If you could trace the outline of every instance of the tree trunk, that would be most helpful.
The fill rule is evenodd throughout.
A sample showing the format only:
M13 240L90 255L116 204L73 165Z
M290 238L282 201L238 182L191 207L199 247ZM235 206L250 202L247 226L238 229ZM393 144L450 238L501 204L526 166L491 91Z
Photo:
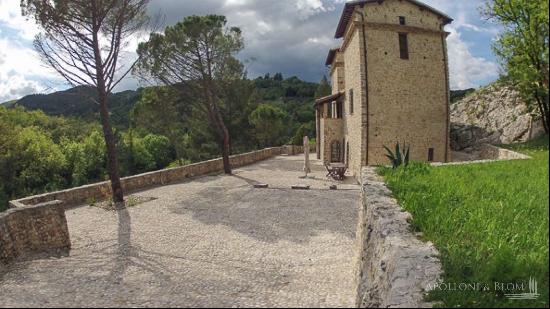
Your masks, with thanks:
M118 159L114 135L112 129L110 122L110 118L107 105L107 95L104 90L98 88L101 120L107 150L108 166L108 171L110 180L114 203L122 203L124 200L124 196L120 180Z
M230 148L230 136L226 126L218 111L216 111L217 113L216 118L218 125L220 129L220 134L222 138L222 154L224 169L225 174L229 175L233 174L232 173L229 156L231 151Z
M229 156L231 152L230 142L230 136L229 132L218 107L215 102L213 97L210 92L211 84L205 83L204 86L204 94L208 104L207 108L209 117L215 126L218 130L219 135L222 142L222 154L224 169L225 174L230 175L232 174Z
M550 115L547 104L548 100L546 99L541 99L539 95L537 90L535 90L535 98L537 102L539 108L539 112L541 113L543 125L546 134L549 134L550 124Z

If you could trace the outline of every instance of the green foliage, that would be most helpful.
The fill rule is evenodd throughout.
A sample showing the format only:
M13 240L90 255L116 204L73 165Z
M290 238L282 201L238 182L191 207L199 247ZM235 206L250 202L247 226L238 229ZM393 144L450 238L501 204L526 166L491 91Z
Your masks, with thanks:
M54 143L51 137L37 127L28 127L24 128L18 128L14 135L14 139L8 145L4 145L8 153L2 155L4 163L7 168L3 176L4 186L11 194L20 195L28 195L47 190L54 190L60 188L64 185L64 179L60 176L67 163L59 146Z
M161 169L167 166L172 162L174 158L171 147L170 141L167 137L153 134L147 134L142 140L145 150L153 157L155 164L155 169Z
M135 137L133 131L130 131L123 133L119 144L121 163L121 173L124 175L133 175L142 172L146 172L154 170L156 165L155 159L147 149L142 138Z
M440 252L444 271L444 283L480 283L489 285L492 291L434 291L429 298L446 307L548 307L549 267L548 166L548 135L538 140L522 145L507 146L531 155L534 160L507 161L482 164L438 167L412 162L408 168L382 169L386 182L401 205L413 215L413 228L421 231L426 239L433 242ZM507 300L502 292L494 291L494 282L526 283L530 276L538 280L538 291L541 295L538 300Z
M310 142L314 139L316 135L315 126L315 122L311 122L303 124L302 124L291 139L290 142L291 145L302 145L304 136L308 136L310 138Z
M332 88L327 79L326 76L323 76L322 80L321 80L317 89L314 96L316 97L314 98L321 98L330 95L332 91Z
M261 104L250 114L249 121L255 127L256 138L262 147L271 146L276 146L280 141L280 137L281 133L284 128L284 122L288 115L281 109L275 106L268 104Z
M408 167L407 166L409 165L410 157L410 146L403 150L401 146L398 142L395 147L395 152L394 152L387 147L385 145L384 147L387 152L386 156L390 161L394 170L402 166Z
M61 147L67 161L67 166L66 177L70 187L83 185L92 182L101 181L105 180L107 175L106 166L107 159L106 154L106 149L103 135L98 129L80 141L65 139L61 142Z
M547 0L491 0L486 3L484 14L502 25L504 30L494 44L493 49L496 54L501 60L506 71L507 77L519 91L532 111L542 116L547 134L550 119L549 110L548 90L549 70L548 64L549 54L549 4Z

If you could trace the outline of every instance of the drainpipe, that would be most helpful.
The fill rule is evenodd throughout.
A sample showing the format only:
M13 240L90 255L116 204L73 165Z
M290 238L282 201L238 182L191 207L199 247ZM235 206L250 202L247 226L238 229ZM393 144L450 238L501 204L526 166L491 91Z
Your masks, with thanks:
M446 106L446 130L445 153L445 163L450 161L449 155L450 141L450 93L448 63L448 59L446 43L446 38L447 34L442 32L441 37L444 61L445 83L446 98L445 102Z
M359 12L355 11L360 15L361 19L363 38L364 61L365 63L364 67L365 73L365 100L366 122L366 135L365 139L366 145L366 165L369 166L369 130L370 126L369 119L369 97L368 74L368 64L367 66L368 60L367 44L366 27L365 20L364 5Z

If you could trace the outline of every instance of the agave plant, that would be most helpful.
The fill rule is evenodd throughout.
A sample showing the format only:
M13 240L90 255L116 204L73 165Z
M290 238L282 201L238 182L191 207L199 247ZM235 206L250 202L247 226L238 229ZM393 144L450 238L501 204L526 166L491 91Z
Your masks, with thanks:
M386 148L387 153L386 155L392 164L393 169L395 169L401 166L407 166L409 165L410 157L410 146L406 146L408 147L406 149L402 149L402 148L398 141L395 147L395 152L394 152L384 145L385 150Z

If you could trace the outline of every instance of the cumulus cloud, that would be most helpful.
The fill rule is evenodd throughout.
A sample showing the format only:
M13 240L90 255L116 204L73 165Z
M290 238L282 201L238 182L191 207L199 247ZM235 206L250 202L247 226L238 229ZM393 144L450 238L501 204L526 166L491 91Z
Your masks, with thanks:
M489 80L498 76L498 66L495 62L489 61L482 57L476 57L472 55L469 44L468 44L461 39L461 34L454 28L449 28L450 34L447 40L448 44L449 62L451 89L462 89L480 86L474 82L477 81Z

